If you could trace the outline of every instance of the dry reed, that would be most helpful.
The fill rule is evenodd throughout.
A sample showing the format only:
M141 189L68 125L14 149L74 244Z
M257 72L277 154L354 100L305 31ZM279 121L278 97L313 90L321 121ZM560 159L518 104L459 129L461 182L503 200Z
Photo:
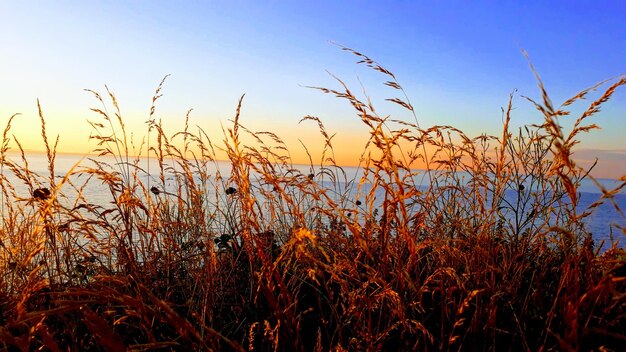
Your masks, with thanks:
M322 160L316 164L309 153L308 173L294 165L284 142L271 131L252 132L241 125L243 97L239 100L231 126L224 130L223 144L215 144L199 126L194 133L187 114L184 130L168 136L155 108L165 80L161 81L152 100L146 138L137 147L126 129L116 96L106 87L106 95L90 90L100 107L92 109L97 118L91 121L96 155L110 157L112 164L96 156L77 165L57 182L55 163L57 139L49 144L42 108L38 107L48 166L47 178L32 171L18 139L10 136L11 116L3 133L1 160L2 223L0 240L0 350L147 350L158 349L298 351L347 350L619 350L626 339L626 254L617 244L600 254L583 221L601 202L610 201L620 211L614 197L626 184L612 190L601 188L602 198L585 211L578 211L578 186L590 173L576 165L572 150L582 134L598 127L587 122L626 80L618 78L581 115L568 132L558 122L570 113L565 110L608 82L585 89L556 109L534 67L542 100L528 99L543 116L543 123L510 131L514 94L503 111L502 135L471 138L452 126L420 127L412 104L395 76L367 55L342 47L385 78L384 84L402 96L386 100L407 110L415 121L402 121L378 114L369 97L358 98L339 77L337 89L315 88L347 101L371 133L355 178L334 162L333 136L318 117L306 116L301 123L315 122L324 141ZM110 203L95 202L85 190L92 184L108 193ZM231 172L221 174L216 152L226 153ZM12 138L20 153L17 162L7 156ZM152 157L158 165L141 166L144 156ZM255 145L243 145L242 134L255 141ZM414 170L416 163L426 164L426 170Z

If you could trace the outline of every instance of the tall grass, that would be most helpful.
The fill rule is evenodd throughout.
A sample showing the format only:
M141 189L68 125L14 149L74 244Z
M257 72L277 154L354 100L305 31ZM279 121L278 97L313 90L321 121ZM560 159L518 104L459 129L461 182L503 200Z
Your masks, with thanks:
M243 95L221 143L210 140L202 127L190 127L188 113L183 131L168 135L155 110L165 80L160 83L152 100L145 141L136 145L128 132L116 97L107 87L104 95L90 89L97 103L91 123L98 156L83 160L62 177L55 175L56 140L51 144L46 132L43 110L38 106L48 165L48 176L31 171L18 139L10 135L12 115L4 128L1 156L2 227L0 237L0 347L7 350L122 350L129 349L314 351L331 350L619 350L626 341L626 255L616 242L602 254L584 226L585 218L602 202L610 202L626 184L626 174L617 189L602 189L602 199L581 213L578 186L590 173L575 163L572 150L582 134L598 127L588 122L626 81L625 76L584 90L556 108L535 71L542 99L528 99L543 117L543 123L510 130L514 95L504 110L502 135L471 138L452 126L421 127L404 90L392 73L362 53L343 48L383 77L384 84L397 94L386 100L407 110L413 122L380 115L367 97L359 98L337 77L338 88L316 88L350 103L370 134L356 179L335 163L332 136L318 117L306 116L301 123L314 123L324 140L322 162L309 164L307 172L293 164L286 144L273 132L247 130L242 123ZM603 86L605 91L576 119L570 131L560 127L570 108ZM111 203L97 203L85 189L93 184L109 192ZM221 174L216 155L224 152L231 170ZM7 155L13 140L21 156L15 160ZM143 156L156 160L144 167ZM244 145L242 136L256 143Z

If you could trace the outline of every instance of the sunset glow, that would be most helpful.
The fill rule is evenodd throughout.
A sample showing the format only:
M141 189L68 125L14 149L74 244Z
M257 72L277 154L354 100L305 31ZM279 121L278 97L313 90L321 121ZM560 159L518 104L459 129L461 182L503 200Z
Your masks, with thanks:
M626 338L626 1L284 1L0 0L0 350L5 351L519 351L620 351Z
M222 139L222 125L233 117L238 97L246 93L241 123L252 131L273 131L286 141L295 162L309 163L300 139L317 159L321 156L320 137L314 124L297 122L305 115L318 116L334 136L337 163L356 166L367 139L367 131L349 105L305 86L338 87L337 83L326 71L342 79L359 95L361 82L381 115L413 122L414 118L384 100L395 94L379 76L354 65L355 58L341 51L332 41L362 51L394 72L414 106L420 126L453 125L472 137L484 134L501 135L502 108L511 92L516 91L512 127L541 122L541 117L523 97L540 98L535 79L520 49L527 50L552 97L564 100L595 83L626 72L626 51L622 43L626 35L626 6L619 1L601 5L586 2L545 5L541 2L484 4L459 3L449 7L445 2L387 2L383 5L354 2L275 3L238 1L178 3L158 2L91 2L78 6L69 2L20 1L0 3L0 56L0 116L4 122L14 113L21 113L12 131L26 149L42 151L43 145L33 126L38 125L36 99L40 99L51 137L60 134L59 151L85 153L94 149L87 120L95 117L89 108L98 105L85 88L103 92L105 83L116 95L129 130L133 131L138 144L144 136L153 91L165 74L171 74L157 105L157 115L174 132L182 128L187 110L191 108L190 125L203 127L216 142ZM579 146L579 161L588 164L597 157L600 161L593 174L615 178L626 172L626 147L623 142L626 95L619 91L594 122L603 129L586 135Z

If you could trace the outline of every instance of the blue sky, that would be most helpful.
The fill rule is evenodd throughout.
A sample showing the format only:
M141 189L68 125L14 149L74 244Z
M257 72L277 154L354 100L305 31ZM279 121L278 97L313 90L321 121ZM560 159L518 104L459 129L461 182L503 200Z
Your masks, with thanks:
M382 77L353 64L355 59L328 42L334 41L366 53L396 74L415 106L421 126L451 124L474 136L484 132L498 135L501 124L500 109L515 88L520 93L515 100L514 125L540 122L539 117L519 95L538 97L535 80L520 49L526 49L556 103L601 80L626 73L626 3L620 1L594 2L489 1L481 2L447 1L203 1L171 2L149 1L9 1L0 3L0 118L3 122L15 111L24 114L14 126L16 135L31 149L42 148L37 134L30 133L36 120L36 98L41 100L51 133L61 133L61 150L86 152L89 129L84 119L94 117L87 109L95 103L83 88L102 89L105 83L118 95L127 124L141 132L154 89L165 74L170 74L158 112L172 131L181 126L186 110L193 107L192 122L215 132L215 138L219 138L220 123L232 117L238 97L246 92L242 123L254 130L273 130L297 149L299 138L310 144L317 144L312 125L297 125L302 115L318 115L336 135L338 145L359 145L367 135L348 105L303 86L336 86L326 70L344 79L359 92L359 78L382 111L399 112L381 101L394 93L382 86ZM585 157L609 150L612 163L602 167L626 174L625 115L626 93L619 91L595 121L604 129L583 138ZM344 150L343 160L350 160L350 150Z

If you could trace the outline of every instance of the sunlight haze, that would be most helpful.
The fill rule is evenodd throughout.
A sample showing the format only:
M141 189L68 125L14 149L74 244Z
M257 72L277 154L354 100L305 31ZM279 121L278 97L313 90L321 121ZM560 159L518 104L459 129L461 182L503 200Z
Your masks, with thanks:
M626 4L618 1L595 2L490 2L404 1L376 2L344 1L287 2L271 1L200 1L178 2L150 1L4 1L0 3L0 120L4 126L12 114L21 113L10 130L27 150L43 150L36 100L40 99L50 140L60 134L59 152L89 153L95 146L88 121L98 118L89 108L101 106L85 88L106 94L105 85L115 94L128 129L134 133L138 146L148 130L146 126L154 92L164 75L171 74L164 84L163 96L157 103L156 118L162 119L167 131L181 131L187 110L191 109L190 126L200 126L216 141L223 140L222 127L227 129L234 115L239 97L245 93L240 122L251 131L272 131L284 139L295 162L308 163L301 140L319 164L323 141L314 122L297 123L306 115L319 116L333 138L337 163L356 166L369 134L350 104L306 86L341 87L328 72L344 80L356 95L366 91L380 114L414 123L413 116L384 100L399 93L383 85L384 77L356 63L357 57L341 50L334 42L363 52L394 73L406 91L422 128L438 125L453 125L473 137L484 133L501 136L503 106L515 90L512 127L541 122L541 116L523 96L541 99L537 83L521 50L527 51L556 106L581 90L603 80L626 74ZM625 116L626 94L619 90L592 122L603 128L584 135L575 158L583 165L591 165L596 158L600 159L593 175L616 178L626 173ZM575 113L562 121L565 126L577 117ZM588 99L588 103L599 97L605 86ZM587 107L579 104L572 111L580 113Z

